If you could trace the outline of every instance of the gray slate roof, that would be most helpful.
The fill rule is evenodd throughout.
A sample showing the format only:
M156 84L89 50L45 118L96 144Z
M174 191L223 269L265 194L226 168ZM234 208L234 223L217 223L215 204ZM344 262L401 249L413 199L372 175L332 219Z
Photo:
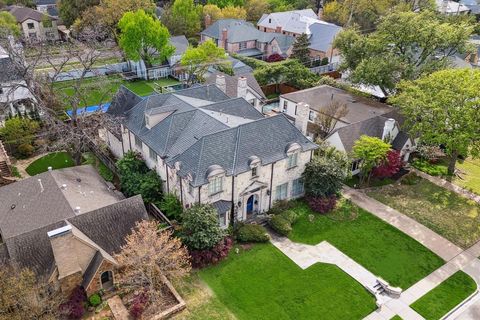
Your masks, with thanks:
M248 73L253 73L253 68L252 68L241 61L230 56L229 55L228 59L232 64L232 68L234 72L235 75L242 75Z
M187 38L183 35L179 35L181 36L172 36L169 41L171 42L169 43L175 47L175 50L174 55L181 55L185 52L188 47L189 44Z
M50 16L36 10L30 8L13 5L6 8L15 18L20 23L28 19L31 19L40 22L45 18L49 18L52 20L57 20L57 18Z
M227 114L234 116L241 117L253 120L263 119L264 115L254 108L252 108L252 105L242 98L235 98L225 101L219 102L203 107L204 110L209 110L222 113Z
M225 79L226 89L226 93L229 97L234 98L238 97L238 81L239 77L244 76L247 80L247 85L261 97L261 98L266 99L266 97L257 81L252 73L246 73L239 75L231 76L222 72L216 70L209 75L204 83L211 84L215 84L217 75L223 75Z
M112 99L111 103L107 111L108 114L116 116L124 116L126 113L128 111L144 99L137 95L125 86L121 85L119 89L115 95Z
M231 210L232 206L232 202L230 201L220 200L213 203L212 204L213 207L217 210L218 214L222 214L227 212L227 211Z
M342 28L336 25L332 24L318 23L314 23L309 27L311 34L310 40L310 44L309 48L313 50L319 51L326 52L331 48L334 40L336 36L342 29Z

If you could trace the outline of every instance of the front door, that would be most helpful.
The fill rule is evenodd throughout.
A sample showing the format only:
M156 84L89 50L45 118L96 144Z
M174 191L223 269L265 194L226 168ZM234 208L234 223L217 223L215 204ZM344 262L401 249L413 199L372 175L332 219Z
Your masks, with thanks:
M101 282L102 288L106 290L112 288L113 286L113 275L111 271L106 271L101 274Z
M252 214L254 209L255 195L251 195L248 199L247 202L246 209L247 213L247 216Z

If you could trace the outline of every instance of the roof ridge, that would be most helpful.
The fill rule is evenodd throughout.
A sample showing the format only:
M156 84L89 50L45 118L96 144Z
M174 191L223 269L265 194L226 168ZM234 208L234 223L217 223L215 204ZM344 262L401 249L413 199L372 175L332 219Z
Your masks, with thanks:
M200 168L200 162L203 152L204 144L205 140L205 136L201 138L201 143L200 150L198 158L197 168L196 168L195 172L198 172ZM198 178L198 176L196 176L195 179L196 181ZM187 150L190 149L189 147ZM199 139L198 143L200 141Z
M235 144L234 153L233 163L232 168L232 176L234 176L236 171L237 161L238 157L237 156L238 152L238 148L241 135L241 126L238 126L237 129L237 136Z

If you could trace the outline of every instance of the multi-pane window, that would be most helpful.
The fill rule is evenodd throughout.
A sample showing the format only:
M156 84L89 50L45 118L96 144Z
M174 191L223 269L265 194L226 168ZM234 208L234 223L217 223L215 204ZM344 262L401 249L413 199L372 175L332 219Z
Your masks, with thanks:
M151 148L149 146L149 155L150 159L156 162L157 160L157 155L155 151Z
M135 144L135 145L138 149L142 149L142 143L141 139L137 136L134 136Z
M242 50L246 49L247 47L247 42L240 42L239 45L239 49Z
M34 23L27 23L27 28L30 29L34 29L35 27L34 28Z
M298 156L298 152L297 152L290 154L288 157L288 164L287 168L289 169L297 166Z
M211 178L209 184L209 194L212 195L220 192L224 189L222 189L223 181L223 176L218 176Z
M304 186L303 179L300 178L298 179L293 180L292 186L292 190L291 192L293 197L303 194L304 190Z
M254 177L257 177L258 176L257 171L257 167L253 167L251 171L252 175L252 179Z
M286 101L284 101L283 106L283 112L287 112L288 106L288 102Z
M227 212L222 212L224 213L219 213L219 224L221 227L225 227L227 224Z
M280 185L276 187L276 200L283 200L287 199L288 185L288 183L287 183Z

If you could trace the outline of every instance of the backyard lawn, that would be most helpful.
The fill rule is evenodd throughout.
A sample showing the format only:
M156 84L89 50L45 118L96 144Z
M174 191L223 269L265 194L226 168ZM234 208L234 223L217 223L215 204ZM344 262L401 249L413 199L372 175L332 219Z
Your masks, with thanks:
M475 292L477 286L473 279L463 272L459 271L447 279L438 286L416 301L410 306L427 320L437 320L441 318L456 306L468 297Z
M141 96L146 96L152 94L157 86L166 86L178 84L180 83L172 78L167 78L149 81L144 80L131 82L126 81L117 76L110 76L112 77L98 79L92 78L84 80L83 85L87 94L85 94L80 102L80 107L92 106L111 101L112 97L117 91L120 85L124 85L137 94ZM68 96L74 95L73 81L65 81L61 82L55 82L54 87L60 100L68 102ZM68 105L66 109L70 109Z
M299 201L294 210L302 215L294 225L289 237L292 241L315 245L325 240L376 275L384 279L394 286L399 286L404 290L432 272L443 264L443 260L416 241L368 212L357 207L343 198L335 211L327 215L314 214L305 203ZM310 220L309 215L314 218Z
M246 251L242 250L238 255L233 250L229 258L215 266L200 270L200 276L214 292L220 301L239 319L276 319L361 319L376 309L375 300L361 285L334 265L324 264L315 264L304 271L271 244L259 244Z
M480 205L474 202L436 185L422 178L417 177L413 180L413 184L397 184L376 189L367 192L368 195L389 206L413 218L427 227L433 230L459 246L466 248L472 245L480 239Z
M54 169L60 169L75 166L74 162L70 154L66 152L55 152L46 155L38 159L33 162L26 168L26 172L31 176L41 173L46 172L50 166Z

